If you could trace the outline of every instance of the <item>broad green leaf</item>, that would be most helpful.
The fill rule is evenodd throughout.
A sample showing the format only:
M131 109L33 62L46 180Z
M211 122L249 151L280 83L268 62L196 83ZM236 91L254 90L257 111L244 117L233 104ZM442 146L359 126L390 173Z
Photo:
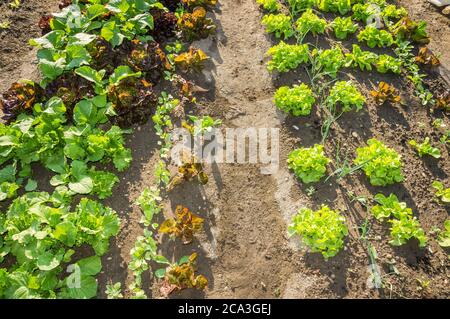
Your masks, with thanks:
M81 67L79 66L89 64L91 58L87 50L81 45L68 45L66 48L67 57L67 61L68 63L66 67L66 70L70 70L74 68Z
M41 60L39 64L39 68L42 73L43 77L49 80L53 80L55 79L63 73L66 66L66 63L65 59L61 58L55 61Z
M71 261L71 257L75 254L75 251L73 249L69 249L69 251L68 249L64 255L63 260L63 261L67 263Z
M98 95L93 98L92 99L92 103L98 108L102 108L107 106L107 100L106 95Z
M16 145L18 142L17 138L15 136L7 135L3 135L5 136L0 136L0 146L9 146Z
M41 270L45 271L49 271L59 266L60 264L61 259L58 259L57 256L56 256L49 252L45 252L47 253L42 254L38 257L37 264L38 268Z
M134 1L136 9L142 12L146 12L150 9L154 8L156 9L165 10L165 9L164 5L160 2L156 2L143 0L136 0Z
M43 60L54 61L63 56L60 55L61 52L55 49L40 49L39 51L38 49L37 55L39 62Z
M46 103L45 108L43 111L45 114L54 115L64 114L66 112L66 108L61 98L57 97L53 97Z
M84 31L86 32L90 32L94 30L101 29L103 25L104 24L100 21L92 21L89 25ZM98 33L98 31L95 31L95 33Z
M15 180L16 170L16 166L12 164L10 165L8 165L1 169L0 170L0 183L7 181L10 182L14 182Z
M85 33L78 33L68 38L68 45L83 46L85 46L95 40L96 36L97 35Z
M107 12L107 10L104 5L100 4L94 4L87 7L86 14L89 19L92 20L103 14Z
M95 110L93 105L91 101L86 100L82 100L75 105L74 110L74 121L79 125L88 124L86 123L96 124L91 122L94 114L93 114Z
M88 176L85 176L81 178L76 182L72 182L68 185L70 189L76 193L81 194L88 194L92 191L93 187L93 183L92 179Z
M84 276L93 276L97 274L101 271L102 267L101 261L100 257L96 256L91 256L93 257L88 257L80 260L76 263L80 268L81 274Z
M50 185L55 187L59 185L65 184L65 181L63 176L61 175L54 175L50 180Z
M52 270L54 271L46 272L42 275L42 276L40 288L43 290L47 291L56 289L57 284L58 286L59 280L57 277L57 274L60 273L56 270Z
M178 263L180 265L184 264L189 263L189 256L184 256L182 257L181 257Z
M47 157L49 158L44 159L45 166L49 169L56 173L57 173L61 174L65 172L66 165L64 156L59 154L54 154L54 155Z
M113 162L115 166L119 171L123 171L127 168L128 168L131 163L132 159L131 151L128 149L122 149L114 154L113 161Z
M126 66L120 66L115 69L113 74L110 76L109 80L110 84L115 85L119 84L121 80L131 77L140 77L142 73L140 72L133 72L130 67Z
M106 71L105 70L97 71L88 66L83 66L75 70L75 73L80 76L96 84L97 85L101 86L103 85L103 81L102 80L104 76Z
M120 227L120 222L116 215L108 215L104 217L104 235L108 237L117 235L119 231Z
M97 239L96 241L92 243L92 247L93 247L95 252L98 256L102 256L108 251L109 247L109 240L101 239Z
M14 124L13 123L13 127L15 127L19 128L22 133L24 134L30 131L34 121L34 118L26 116L25 117L19 120Z
M107 41L111 43L113 47L115 47L122 44L123 41L125 37L120 31L115 21L112 21L105 23L102 28L100 33L103 38Z
M157 255L156 257L155 255L154 261L161 264L165 264L170 265L170 262L165 256L161 255Z
M136 15L136 16L129 20L130 21L135 24L135 28L138 33L144 33L147 28L151 30L154 28L154 23L152 15L151 15L147 13L143 13L143 14Z
M58 224L53 232L53 237L68 246L71 247L76 244L77 234L77 229L74 224L68 221L66 221Z
M40 38L32 39L29 41L30 45L35 46L39 48L52 49L60 49L64 46L64 41L65 31L56 30L48 33L44 36Z
M37 182L35 180L31 179L29 179L25 187L25 189L28 193L29 192L36 190L37 186Z
M10 298L15 299L33 299L34 296L32 292L28 287L24 286L21 286L12 292Z
M75 143L67 143L64 148L64 155L73 160L82 160L86 155L85 151L83 147Z
M71 165L71 173L75 178L79 180L80 179L86 175L87 175L87 166L84 162L76 160L77 161L73 161Z
M62 291L62 295L64 298L79 299L88 299L96 297L98 284L95 278L91 276L81 276L81 279L76 278L77 274L76 271L66 278L66 288Z
M127 0L110 0L106 6L107 9L115 13L123 13L127 12L130 8L130 5Z
M155 271L155 276L160 279L163 279L164 278L166 273L166 269L162 268Z

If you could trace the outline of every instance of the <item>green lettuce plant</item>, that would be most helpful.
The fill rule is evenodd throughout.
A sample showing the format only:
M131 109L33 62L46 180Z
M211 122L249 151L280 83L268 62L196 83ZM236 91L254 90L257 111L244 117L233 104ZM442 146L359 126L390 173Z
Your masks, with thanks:
M435 190L435 195L438 199L444 203L450 203L450 188L445 188L443 184L439 181L434 181L432 184L432 186Z
M444 224L444 230L442 230L439 232L438 239L438 244L442 247L446 248L450 247L450 219L447 219Z
M291 17L284 14L271 14L265 15L262 19L262 23L265 27L267 33L274 33L277 38L289 39L294 33L292 25L292 21Z
M312 51L312 55L315 59L316 67L324 73L332 78L336 78L339 71L345 64L345 59L343 54L341 48L337 47L333 47L335 48L324 50L319 50L315 49Z
M113 284L107 284L106 287L105 294L107 295L107 299L123 299L122 289L121 282L117 282Z
M403 7L398 7L395 5L387 5L384 9L381 14L382 17L388 19L399 19L404 17L408 15L408 11Z
M120 172L125 169L131 164L131 150L125 148L123 134L127 132L114 125L107 132L94 126L98 124L105 123L107 119L105 112L108 108L105 96L99 96L94 98L85 100L76 105L73 111L73 117L76 125L67 125L66 108L60 98L52 98L44 105L36 104L33 109L33 115L22 114L10 127L0 123L0 130L3 134L4 143L1 147L0 164L13 160L21 168L14 172L23 178L31 175L30 165L35 162L40 162L44 167L57 174L52 180L53 187L69 183L82 194L93 190L92 179L87 177L87 163L102 161L106 162L111 161ZM101 174L102 186L108 179L107 185L112 185L115 178L108 174ZM86 168L81 171L73 167L82 167ZM106 196L109 191L99 196Z
M382 194L377 194L374 199L378 204L372 207L371 211L377 220L382 220L392 218L388 221L391 223L391 238L390 243L394 246L400 246L406 244L410 239L415 238L419 241L419 246L424 247L428 241L424 231L421 227L419 222L416 217L414 217L411 209L407 207L406 203L397 201L399 200L394 194L390 194L388 198Z
M274 98L274 102L277 107L287 113L289 113L295 116L305 116L310 114L313 106L316 100L310 88L305 84L303 83L299 85L295 85L291 88L284 86L279 88L276 92Z
M327 25L327 21L318 17L317 15L313 13L312 9L307 9L300 17L295 23L295 27L299 34L303 37L307 35L310 31L314 35L323 34Z
M372 3L368 1L369 2L361 3L357 3L352 6L353 16L352 14L352 19L356 21L360 21L366 23L368 18L373 15L377 14L378 11L376 7Z
M275 70L279 72L286 72L293 69L297 68L300 64L309 62L309 48L307 44L299 45L290 45L282 41L277 45L272 47L268 50L267 55L271 57L271 60L268 62L267 67L269 71Z
M424 155L428 155L438 159L441 157L441 153L439 149L432 146L430 142L430 138L426 137L424 141L421 143L416 142L415 140L411 140L408 142L410 146L412 146L418 153L420 157L423 157Z
M371 48L377 47L384 48L392 46L394 44L394 40L391 34L385 30L381 30L372 25L368 25L368 26L358 34L357 38L359 42L365 42Z
M355 33L358 29L358 25L352 21L351 17L344 18L340 17L338 17L330 24L333 29L335 33L336 38L343 40L347 39L348 36Z
M0 217L0 233L2 240L0 244L0 260L9 255L15 259L10 268L3 270L4 283L0 277L0 298L91 298L97 295L97 283L94 276L101 271L101 261L99 257L105 254L109 246L109 239L118 234L120 222L115 211L95 201L83 197L75 210L71 210L69 205L60 200L64 190L60 189L51 195L44 192L30 192L14 200L5 214ZM90 245L95 252L94 256L86 258L73 262L74 248ZM78 268L78 273L65 276L65 270L71 264ZM80 287L68 285L75 279L80 281Z
M364 70L371 71L372 69L372 65L378 61L378 55L372 52L368 51L364 51L357 45L353 43L353 48L352 53L346 53L346 62L345 66L348 67L352 66L353 67L359 67L361 71L366 71Z
M307 208L302 208L297 214L293 216L292 221L288 229L290 236L299 236L304 244L313 252L318 252L322 254L325 259L333 257L344 247L344 240L348 233L348 229L345 223L345 217L341 215L338 211L332 210L324 204L317 212Z
M352 1L353 0L320 0L318 6L320 10L327 12L339 13L342 15L344 15L351 11L352 5L351 7Z
M17 195L17 191L20 187L20 185L14 182L4 181L3 180L0 184L0 202L9 199L15 198Z
M295 150L290 153L287 160L289 169L293 170L294 174L305 184L317 182L325 175L326 171L326 165L331 161L325 155L323 145L316 144L312 147L308 148L300 148Z
M266 10L270 12L275 12L281 9L281 7L280 3L276 0L256 0L256 2Z
M386 73L389 71L396 74L400 74L402 69L402 62L399 60L389 55L384 54L380 55L379 54L377 61L375 62L375 66L378 72L382 73Z
M352 111L353 107L358 111L362 109L366 101L365 97L358 90L351 81L337 81L330 91L330 93L327 99L327 103L331 108L336 109L337 105L341 106L343 112L347 112Z
M319 0L287 0L286 2L291 13L294 15L305 10L310 9L316 5L318 1Z
M380 141L374 138L367 140L368 146L359 148L357 150L357 156L354 162L357 165L362 165L363 169L371 184L375 186L384 186L404 181L401 171L402 166L401 157L395 150L386 146Z

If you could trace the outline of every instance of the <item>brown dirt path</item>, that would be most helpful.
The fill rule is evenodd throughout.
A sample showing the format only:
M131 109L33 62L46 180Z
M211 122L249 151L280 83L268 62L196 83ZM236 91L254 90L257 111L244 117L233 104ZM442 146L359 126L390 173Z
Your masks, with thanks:
M447 69L450 69L450 50L446 49L450 47L450 18L442 14L441 12L443 8L439 9L425 0L397 0L396 2L408 9L413 19L418 20L425 20L427 23L427 30L432 36L431 42L429 46L432 50L440 55L440 60Z
M348 202L347 190L353 190L360 194L376 194L377 190L366 187L357 187L351 182L366 183L362 174L358 174L347 183L331 183L316 185L320 189L312 196L307 196L305 188L296 181L286 167L286 159L289 152L300 145L309 145L320 142L317 113L306 119L294 119L277 112L271 100L276 87L293 83L298 80L305 80L305 72L299 69L292 77L273 77L266 71L264 54L273 43L260 24L262 14L253 0L221 1L215 17L219 26L216 44L212 39L193 44L203 49L213 58L216 67L211 74L205 72L205 82L201 85L215 88L211 102L204 101L202 112L224 120L224 127L276 127L281 129L280 144L280 170L272 176L262 176L257 165L223 165L213 166L209 174L214 180L202 190L203 194L199 201L191 198L188 189L176 198L195 207L203 207L202 202L208 202L210 223L207 231L210 235L201 239L211 243L203 244L205 262L200 262L200 271L209 275L210 285L205 297L244 298L266 298L271 297L294 298L339 298L346 297L367 298L395 296L440 296L445 295L446 277L442 251L436 256L411 248L411 252L401 251L396 261L402 273L396 287L383 293L367 286L369 275L369 262L365 247L359 239L358 228L366 217L363 207ZM298 244L287 239L286 228L291 216L302 206L317 207L321 204L327 204L342 211L347 216L350 232L344 251L327 262L316 254L305 254ZM367 112L341 120L331 138L351 145L350 155L370 136L395 136L395 127L366 126L370 121L368 115L374 118L372 123L380 123L379 112L370 100ZM393 249L384 243L389 234L378 225L374 225L375 231L372 239L376 244L381 257L378 262L384 273L389 272L389 262ZM436 207L425 193L421 192L413 200L424 202L427 208L433 209L432 222L426 220L423 224L427 230L444 216L442 208L435 212ZM415 290L417 285L416 278L429 278L432 272L434 277L432 289L423 294ZM411 126L427 117L423 108L408 119ZM349 133L357 127L356 131L365 139L354 145L350 142ZM390 190L395 192L404 200L409 194L401 186ZM407 150L402 150L407 162L418 159ZM336 154L331 141L327 148L330 158ZM381 117L392 116L392 111L383 109ZM186 291L177 297L200 296ZM384 78L372 73L371 80L378 81ZM421 269L422 259L433 260ZM358 74L356 78L366 85L363 79L368 76ZM368 95L368 88L364 87L364 93Z
M268 298L278 296L284 285L284 278L293 266L289 261L288 241L285 237L286 225L278 206L275 196L277 185L274 176L262 175L258 165L221 164L210 167L210 183L205 186L205 197L211 205L209 216L211 229L206 231L213 235L212 242L206 251L211 267L210 285L206 297L211 298ZM262 62L265 52L271 46L260 24L260 13L254 1L250 0L238 1L221 1L215 12L215 19L218 26L217 40L205 40L192 45L202 47L213 59L216 67L212 74L205 73L206 86L215 83L214 102L204 101L201 112L224 119L224 127L259 127L282 127L271 102L273 89L271 78ZM189 194L191 190L187 189L185 200L189 200Z
M175 199L195 207L209 207L207 214L209 220L206 232L210 235L202 238L205 262L200 262L199 271L207 274L210 284L205 298L295 298L336 296L336 285L330 285L329 279L317 269L305 264L304 254L293 248L287 237L287 225L291 215L306 201L292 197L291 189L297 187L285 164L287 155L294 147L296 141L285 127L285 116L276 111L271 99L275 90L272 77L265 67L265 53L272 44L260 23L262 14L254 0L233 0L221 2L215 12L215 18L218 28L217 40L204 40L192 45L202 48L213 58L215 66L211 73L205 71L203 87L215 85L215 92L210 92L212 101L203 100L201 112L224 120L224 127L239 128L280 128L280 170L272 175L262 175L260 165L244 164L227 164L213 165L209 169L210 183L201 191L205 193L198 202L192 195L192 189L186 188ZM332 271L340 260L333 264L323 265L324 269ZM192 292L185 292L177 297L200 296Z
M204 187L189 183L171 193L166 209L171 210L178 204L184 205L206 218L205 232L192 244L179 251L168 251L168 245L163 244L164 252L176 259L195 250L200 252L199 271L208 277L210 284L205 295L188 289L172 297L245 298L318 298L341 297L371 298L390 295L381 295L366 286L368 260L364 248L358 240L356 228L364 214L363 208L346 203L345 191L351 189L360 194L374 194L380 190L368 186L365 177L359 174L340 185L332 184L319 185L321 189L311 197L286 168L286 155L296 147L320 142L317 113L305 119L294 119L277 112L271 100L275 89L274 83L286 83L286 79L272 78L265 68L264 55L272 43L260 24L261 14L254 0L222 0L213 13L219 30L216 39L206 39L193 45L203 49L212 57L215 67L204 73L199 85L210 89L208 97L200 100L199 112L223 119L225 127L280 127L280 171L273 175L262 175L258 165L225 164L208 167L210 183ZM430 180L438 178L448 182L448 151L438 164L431 161L423 161L404 143L409 137L421 138L431 131L431 119L427 110L408 100L408 108L397 107L380 109L371 103L364 113L343 118L333 135L351 153L369 137L373 136L387 141L405 156L407 180L403 185L383 190L395 192L418 213L422 224L428 233L434 226L440 226L448 216L447 210L433 202L433 196L428 186ZM132 168L120 175L121 180L112 197L104 202L119 213L123 221L121 233L111 244L111 250L103 259L103 270L99 280L99 296L103 298L106 283L120 281L126 288L131 279L127 267L130 251L137 236L143 232L139 223L140 213L133 203L144 187L152 185L153 168L156 161L156 138L150 123L136 128L127 141L134 152ZM386 226L376 224L372 240L379 253L379 263L384 273L389 272L389 263L394 260L401 274L394 282L396 291L393 297L448 297L448 259L433 239L429 249L418 255L414 248L398 251L387 244L388 232ZM345 250L327 263L321 256L306 254L298 249L298 243L287 240L286 227L291 215L303 205L316 207L322 203L326 203L345 212L350 224L350 233ZM40 34L37 24L40 15L57 10L57 1L36 1L30 0L14 15L17 21L9 31L0 34L0 91L4 91L12 82L24 77L34 79L38 76L35 64L35 52L26 50L28 39ZM413 15L430 21L434 48L442 53L444 62L450 60L447 35L448 19L435 12L428 16L420 0L401 1ZM356 74L367 96L371 83L385 78L372 73L368 78L367 74ZM431 281L429 291L418 291L417 278ZM304 78L303 70L299 70L290 81ZM406 94L408 84L396 82ZM334 148L330 145L327 149L330 157L334 155ZM158 297L157 286L152 292L148 297ZM391 81L398 81L396 77L385 77ZM439 136L432 134L435 142Z
M38 80L39 74L36 65L37 61L35 49L28 45L28 41L32 38L41 36L41 32L38 23L42 15L59 11L58 6L59 0L34 1L26 0L21 2L21 6L16 10L11 10L8 6L9 1L2 1L0 4L0 21L9 20L11 23L10 29L0 31L0 92L6 91L12 83L20 79Z

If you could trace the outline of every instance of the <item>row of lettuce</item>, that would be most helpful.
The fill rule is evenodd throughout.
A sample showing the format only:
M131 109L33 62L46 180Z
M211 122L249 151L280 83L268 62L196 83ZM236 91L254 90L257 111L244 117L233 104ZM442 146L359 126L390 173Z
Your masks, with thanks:
M65 0L60 3L61 12L44 16L38 24L44 32L41 38L31 40L30 44L37 47L38 66L42 76L42 82L22 81L15 83L3 94L0 104L5 122L0 125L0 199L4 212L0 213L0 298L92 298L98 294L98 284L95 277L102 269L101 258L108 250L110 238L118 234L120 227L120 220L116 212L96 200L110 197L119 180L117 173L128 169L132 160L132 151L125 146L125 135L133 131L127 127L144 122L153 117L156 129L165 144L170 143L170 118L175 110L195 101L192 83L176 72L177 69L187 72L200 67L207 57L201 50L192 48L185 50L191 41L206 37L216 31L212 20L206 17L206 7L215 4L216 0L191 0L169 1L143 0ZM145 226L150 226L151 217L148 212L152 199L145 190L140 202L146 217ZM156 250L156 244L146 230L145 240L138 240L145 248L145 260L150 249ZM162 160L158 165L158 178L161 183L169 181L170 175ZM145 268L145 261L134 261L132 269ZM193 266L193 257L179 264L179 267ZM108 286L108 291L120 295L115 286ZM161 276L169 283L179 277ZM43 180L41 176L49 172L50 180ZM146 295L135 291L134 296L138 297ZM171 268L176 267L164 259Z
M267 70L281 74L290 71L296 71L303 66L311 82L279 87L274 96L275 107L293 116L309 116L316 105L322 119L322 144L298 148L288 155L288 166L303 184L317 183L327 174L327 164L333 162L325 154L323 145L329 136L332 125L346 112L362 110L367 100L354 80L342 80L345 68L354 68L366 73L375 70L381 73L403 74L411 81L422 104L446 111L450 105L450 94L433 96L423 81L425 76L421 73L419 65L429 69L439 65L439 60L427 47L423 47L414 56L415 44L427 44L430 40L426 32L426 22L410 20L407 10L383 0L360 1L356 0L287 0L282 4L276 0L256 0L265 12L262 22L267 32L281 41L269 49L266 55L271 58L267 63ZM291 236L299 236L312 252L319 252L327 259L336 255L343 249L348 231L345 215L324 205L317 211L304 207L294 216L289 229ZM357 155L352 164L347 162L340 166L327 178L334 177L340 179L359 170L363 171L373 186L386 186L402 182L404 178L402 171L402 156L381 141L373 138L367 141L367 145L357 149ZM425 247L428 239L418 220L404 202L400 202L395 194L386 195L378 194L372 198L374 205L368 208L377 220L390 222L390 243L395 246L403 245L415 238L421 247ZM377 105L402 103L397 89L388 83L382 82L369 93ZM409 141L410 145L422 156L441 157L440 150L432 145L428 136L423 142ZM450 188L445 188L441 182L436 181L431 185L435 188L437 200L444 204L449 202ZM447 220L438 237L439 244L443 247L449 247L450 231L450 220ZM330 50L317 47L317 36L333 33L336 40L330 41ZM393 55L377 53L361 48L392 48ZM329 23L325 17L330 17L330 13L341 14ZM356 39L361 45L350 42L351 35L358 32ZM346 48L345 44L352 43L352 51ZM444 135L441 141L447 147L447 140Z

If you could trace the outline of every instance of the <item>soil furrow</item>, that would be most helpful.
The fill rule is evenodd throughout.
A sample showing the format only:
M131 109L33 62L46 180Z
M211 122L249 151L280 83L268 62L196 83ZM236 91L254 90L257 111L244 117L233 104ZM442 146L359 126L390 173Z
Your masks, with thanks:
M245 164L225 164L218 167L221 180L221 188L215 188L213 196L218 199L213 201L216 214L217 256L212 265L212 274L214 278L214 286L209 289L208 297L257 298L265 298L278 296L283 288L285 279L283 275L286 267L292 267L285 260L289 260L287 248L286 226L275 195L278 186L274 176L262 175L259 165ZM260 12L255 2L250 0L243 1L222 1L216 14L216 19L219 23L217 52L208 52L214 57L217 68L214 72L215 84L215 102L206 105L205 113L220 113L224 116L224 127L245 128L281 128L281 123L270 100L274 90L271 77L263 62L265 52L271 45L260 25Z

